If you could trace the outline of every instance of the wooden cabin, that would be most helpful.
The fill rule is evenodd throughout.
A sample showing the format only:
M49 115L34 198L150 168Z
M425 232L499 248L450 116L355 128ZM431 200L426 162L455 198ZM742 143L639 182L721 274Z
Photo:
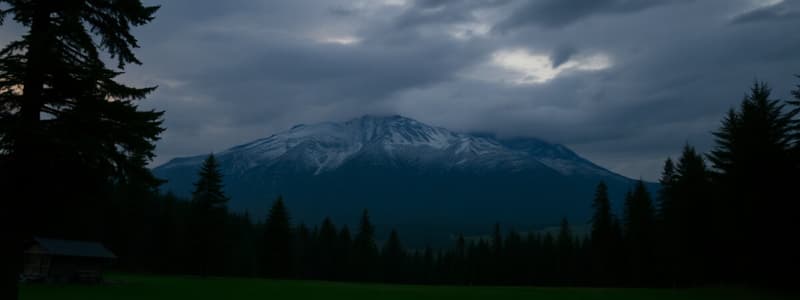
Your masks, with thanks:
M112 263L117 257L99 242L65 240L41 238L34 238L27 246L24 255L24 265L22 279L33 281L58 282L102 282L104 269Z

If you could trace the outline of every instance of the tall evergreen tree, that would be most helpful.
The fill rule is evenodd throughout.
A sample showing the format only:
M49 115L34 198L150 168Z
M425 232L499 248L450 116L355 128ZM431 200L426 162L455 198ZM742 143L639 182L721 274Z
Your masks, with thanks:
M658 204L656 212L657 218L660 223L664 223L665 215L671 214L669 212L673 207L673 186L675 179L675 168L674 163L670 157L665 161L659 182L662 188L659 191L657 200Z
M340 231L339 231L337 248L338 252L337 267L338 275L337 273L337 278L342 279L349 279L353 278L352 267L353 263L352 246L352 239L350 231L347 225L344 225Z
M222 271L221 259L225 250L224 233L225 219L227 215L227 205L228 199L223 190L223 179L214 155L210 154L204 162L198 174L199 178L195 184L195 188L192 194L191 231L192 241L194 241L193 250L196 268L195 272L205 276L218 273Z
M289 213L284 203L282 196L278 196L271 208L268 214L264 227L264 247L262 255L262 261L261 274L273 278L287 278L291 275L292 267L292 232Z
M335 225L330 218L325 218L323 221L318 234L316 245L317 254L316 254L318 261L317 266L320 279L331 280L335 279L336 267L336 262L339 258L338 251L338 233Z
M706 268L702 267L715 255L709 249L714 243L708 239L714 235L712 230L714 209L712 199L710 177L703 157L691 146L685 145L681 156L675 169L675 177L673 185L674 209L671 214L666 216L669 226L667 231L669 235L668 239L673 245L673 250L671 264L673 268L673 275L689 283L698 283L705 274Z
M557 261L557 271L559 284L574 284L574 279L575 273L573 273L573 267L575 262L574 249L575 245L571 228L567 219L566 218L562 218L556 242L557 252L556 263Z
M195 188L192 194L192 200L200 209L207 210L217 210L226 211L227 207L228 198L223 191L223 177L220 171L219 166L214 155L210 154L203 163L198 174L199 178L194 184Z
M554 258L557 257L557 251L556 240L550 232L548 232L543 235L540 255L537 259L537 263L539 271L540 284L551 285L557 283L557 264Z
M593 278L593 282L600 284L607 284L611 283L614 253L615 244L614 221L610 200L608 194L608 187L604 182L600 182L597 187L592 205L594 211L591 223L591 232L592 250L591 261Z
M405 265L406 254L398 235L397 231L393 229L390 233L389 237L384 246L381 253L383 278L387 281L392 282L400 282L406 275L403 269Z
M377 258L379 253L378 252L374 237L374 226L370 220L368 211L365 209L360 220L358 232L353 242L353 259L356 275L361 280L369 281L374 280L374 276Z
M503 264L502 264L504 251L503 246L503 236L500 225L499 223L495 223L493 229L491 244L492 250L491 259L492 265L492 272L489 274L492 276L490 280L491 283L499 283L503 273Z
M658 246L656 252L659 261L657 268L659 272L659 280L675 280L678 259L676 254L680 238L676 233L676 226L674 223L679 220L679 215L676 210L675 179L675 166L671 158L667 158L664 164L660 179L661 189L658 191L656 212L657 230L659 237L657 241Z
M779 275L767 276L762 274L781 274L790 270L771 270L786 265L793 255L787 250L792 249L785 238L793 234L793 226L796 192L791 187L797 183L797 174L792 156L792 119L797 115L797 111L787 111L781 101L770 99L771 91L765 83L755 83L742 101L738 110L730 110L718 131L714 132L716 146L708 157L716 173L715 179L720 192L717 208L721 210L718 233L724 240L717 244L724 246L719 251L725 261L738 261L737 265L720 263L720 266L729 268L723 273L731 276L728 280L760 282L767 284L782 280Z
M313 278L316 276L315 267L317 258L315 253L316 227L312 231L304 222L296 225L290 239L291 264L291 273L294 278ZM270 257L272 250L267 249L267 237L265 234L262 238L261 263L260 267L262 276L271 276L270 271L271 266Z
M525 284L526 262L525 264L526 256L530 254L525 251L521 235L517 231L512 229L507 234L503 246L504 251L501 260L503 272L501 275L502 279L502 283L518 285Z
M650 194L643 183L640 179L636 184L633 192L629 192L626 196L624 208L624 233L628 259L628 278L632 284L639 285L646 284L652 282L654 273L655 229L655 218L653 206Z
M2 216L2 237L17 247L3 247L3 251L21 252L22 240L34 232L22 232L14 225L35 211L39 220L69 219L64 215L81 213L63 202L75 204L82 200L100 201L108 198L106 186L135 177L155 183L146 166L153 155L154 144L162 130L160 126L162 113L138 110L135 101L144 98L154 88L133 88L116 82L115 78L127 63L139 63L131 49L139 47L129 28L149 23L158 7L144 6L138 0L122 1L103 0L89 1L4 0L0 2L6 9L0 11L0 24L10 19L27 28L27 33L19 40L8 43L0 52L0 174L3 190L15 201L3 201L1 210L8 213ZM3 298L17 299L16 276L19 260L4 265L2 281ZM104 51L117 61L117 70L107 69L101 55ZM21 257L12 253L0 253L3 260ZM58 224L43 224L49 228L58 228ZM87 203L81 203L83 208L88 209ZM84 216L72 216L80 220Z

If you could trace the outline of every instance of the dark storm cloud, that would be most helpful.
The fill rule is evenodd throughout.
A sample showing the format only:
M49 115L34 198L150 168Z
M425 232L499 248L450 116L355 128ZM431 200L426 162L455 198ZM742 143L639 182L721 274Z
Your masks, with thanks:
M530 25L552 28L565 26L594 15L631 13L643 10L655 6L662 5L666 5L679 1L673 0L595 0L591 1L579 0L532 0L521 6L507 19L497 25L497 29L502 31L512 29L518 27Z
M417 0L411 4L409 8L404 11L405 12L394 19L395 30L399 30L428 25L444 25L478 21L475 11L505 6L512 1L506 0L476 0L472 1L454 0Z
M688 142L705 152L712 147L711 133L726 110L736 105L754 80L768 80L778 98L789 98L788 91L798 82L792 75L800 72L800 38L797 1L704 0L610 0L454 1L430 0L222 1L174 0L147 2L163 5L152 24L134 30L143 48L137 51L144 65L131 67L123 79L138 85L159 85L159 89L141 105L166 111L166 131L157 148L157 164L174 157L221 150L289 128L292 124L343 120L364 114L402 114L427 123L463 131L493 132L502 136L534 136L567 145L592 160L630 177L656 180L662 162ZM0 38L4 44L11 35L4 25Z

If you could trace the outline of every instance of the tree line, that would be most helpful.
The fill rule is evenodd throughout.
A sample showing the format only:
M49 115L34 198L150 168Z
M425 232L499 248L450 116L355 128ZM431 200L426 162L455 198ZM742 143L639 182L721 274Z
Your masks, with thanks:
M375 236L375 227L366 209L353 229L326 218L318 224L294 223L283 199L277 198L264 219L255 220L248 212L229 211L217 162L212 154L203 164L190 199L183 199L171 194L163 194L145 180L113 185L110 201L84 201L78 206L68 206L56 213L67 218L51 218L35 233L48 236L104 241L120 258L116 267L124 271L211 276L252 276L279 278L426 284L503 285L635 286L695 286L724 284L791 285L784 273L798 266L794 240L798 227L794 213L798 211L792 183L798 183L798 107L800 87L793 93L797 100L785 103L771 98L768 86L757 82L739 106L728 113L715 133L715 147L706 155L687 144L678 158L665 160L658 191L648 191L644 182L636 182L622 199L609 199L607 186L601 182L587 204L593 208L589 233L575 233L567 220L563 220L557 232L521 232L495 224L486 236L453 235L450 247L412 249L404 246L401 233L394 230L387 236Z
M519 232L496 224L488 237L453 236L452 247L412 249L403 246L400 233L394 230L386 237L376 237L374 226L366 209L353 232L348 226L338 226L328 217L317 225L294 224L282 197L276 200L264 220L255 221L248 213L237 213L226 210L227 198L222 191L222 177L213 154L204 162L191 199L182 200L170 194L149 193L150 200L144 202L128 190L122 190L117 214L110 214L109 230L124 230L106 234L112 247L121 254L120 268L155 272L283 278L430 284L574 285L591 286L691 286L725 284L789 285L783 272L797 266L797 248L791 238L797 235L796 202L792 183L798 183L798 101L783 102L770 99L770 89L763 83L756 83L737 109L731 110L714 133L716 145L710 153L702 154L687 143L678 159L665 161L658 192L653 193L639 180L621 200L621 211L615 210L604 183L599 183L592 199L586 201L594 209L588 234L576 234L564 218L558 232ZM138 215L143 219L137 221L125 219ZM794 95L800 100L799 86Z

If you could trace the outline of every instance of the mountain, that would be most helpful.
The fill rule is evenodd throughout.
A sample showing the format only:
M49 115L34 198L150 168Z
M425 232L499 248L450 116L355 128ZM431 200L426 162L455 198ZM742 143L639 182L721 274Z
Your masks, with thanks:
M375 222L400 227L413 224L424 224L431 227L466 228L477 225L486 228L495 222L517 225L521 227L555 223L563 216L584 224L591 213L591 202L596 185L602 180L608 184L613 201L619 202L633 181L590 162L564 146L532 138L501 139L492 136L454 132L443 128L431 126L403 116L365 116L340 123L329 122L312 125L297 125L288 130L216 154L225 178L226 191L231 199L229 206L235 210L245 210L262 217L277 194L283 195L292 213L293 221L315 224L328 215L338 222L354 222L365 207L369 210ZM205 155L174 159L153 170L157 177L169 180L161 189L185 196L189 196L200 165Z

